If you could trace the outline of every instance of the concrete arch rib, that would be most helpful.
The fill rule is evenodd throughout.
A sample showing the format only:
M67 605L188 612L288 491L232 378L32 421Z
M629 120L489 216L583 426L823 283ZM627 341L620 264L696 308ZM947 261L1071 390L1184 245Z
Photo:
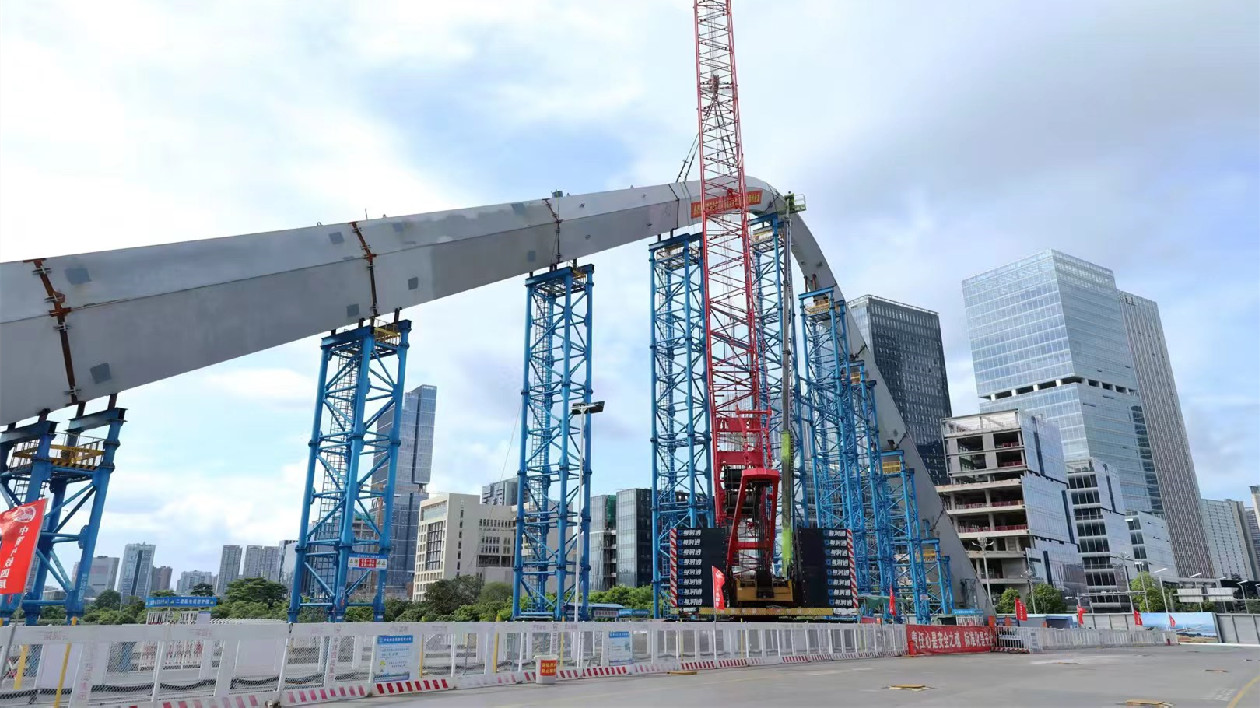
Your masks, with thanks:
M49 258L38 262L0 262L0 421L4 424L125 390L351 324L376 312L385 314L695 224L693 209L698 181L642 187L380 219ZM804 275L820 288L836 284L832 269L800 214L792 216L793 255ZM885 386L876 388L882 442L904 450L910 467L925 469ZM936 527L956 579L975 578L965 552L948 523ZM940 518L939 500L926 473L916 476L922 516L930 521ZM762 180L747 178L748 190L761 190L760 201L749 208L758 212L783 206L779 192ZM877 379L878 369L864 344L853 344ZM58 299L65 331L50 311ZM850 317L849 336L861 338Z

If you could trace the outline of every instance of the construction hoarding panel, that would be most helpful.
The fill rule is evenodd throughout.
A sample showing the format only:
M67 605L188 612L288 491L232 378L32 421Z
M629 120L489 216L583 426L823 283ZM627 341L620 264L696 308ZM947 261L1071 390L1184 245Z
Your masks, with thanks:
M970 626L909 625L906 629L908 655L920 655L976 653L984 653L992 651L994 644L994 630L988 627Z

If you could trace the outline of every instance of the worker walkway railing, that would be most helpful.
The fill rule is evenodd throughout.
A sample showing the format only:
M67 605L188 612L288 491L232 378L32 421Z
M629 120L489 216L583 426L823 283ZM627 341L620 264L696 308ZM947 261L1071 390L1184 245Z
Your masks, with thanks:
M556 657L559 679L665 672L676 669L713 669L796 662L902 656L907 650L904 625L820 623L674 623L654 622L596 623L405 623L145 625L0 628L5 670L0 682L0 705L133 706L201 705L208 707L263 705L270 700L296 705L383 694L446 690L533 681L538 657ZM1018 627L999 629L999 646L1020 651L1176 642L1171 633L1111 630L1058 630Z
M1014 627L998 627L994 651L1035 653L1046 651L1112 647L1178 645L1177 633L1171 631L1151 630L1074 629L1058 629L1039 627L1018 626Z

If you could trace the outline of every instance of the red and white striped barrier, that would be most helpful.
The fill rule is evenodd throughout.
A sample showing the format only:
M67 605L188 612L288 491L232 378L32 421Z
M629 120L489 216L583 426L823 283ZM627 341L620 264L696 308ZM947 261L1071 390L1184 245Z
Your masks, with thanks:
M710 659L706 661L702 661L682 662L682 670L707 670L716 668L716 663Z
M793 655L781 657L782 663L802 663L811 661L813 657L805 655Z
M748 663L746 659L723 659L717 661L717 668L743 668L748 666Z
M444 678L440 679L421 679L406 681L376 683L374 694L378 696L437 691L452 690L458 687L450 680Z
M628 675L631 673L629 666L621 666L599 667L589 667L585 669L585 677L602 677Z
M344 700L353 698L366 697L369 693L369 687L365 684L352 684L323 688L301 689L287 690L283 692L283 706L300 705Z

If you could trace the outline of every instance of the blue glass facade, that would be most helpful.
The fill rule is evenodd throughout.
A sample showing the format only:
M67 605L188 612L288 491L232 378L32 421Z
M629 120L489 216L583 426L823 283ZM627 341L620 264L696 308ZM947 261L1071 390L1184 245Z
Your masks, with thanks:
M419 529L421 503L428 498L426 488L431 478L436 401L436 386L422 385L404 394L399 436L400 440L397 461L391 529L392 546L386 572L386 597L411 598ZM373 484L384 485L387 471L383 466L375 475ZM383 435L388 432L391 421L387 417L378 422L378 429Z
M1125 509L1132 511L1158 511L1161 507L1136 378L1113 274L1107 269L1055 251L1047 251L965 280L963 286L976 381L982 412L1014 408L1048 418L1062 434L1065 460L1072 462L1093 458L1106 463L1117 477Z

